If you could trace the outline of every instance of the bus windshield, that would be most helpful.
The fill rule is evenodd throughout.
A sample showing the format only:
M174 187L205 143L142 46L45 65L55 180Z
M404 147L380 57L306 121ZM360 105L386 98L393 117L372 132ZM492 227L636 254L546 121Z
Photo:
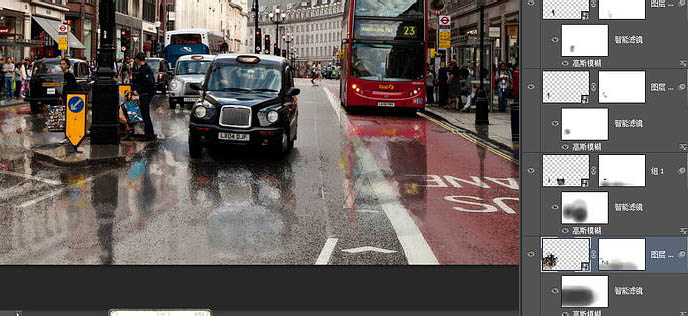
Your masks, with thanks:
M183 61L179 61L176 70L176 75L180 75L205 74L207 69L212 62L208 60L204 61L194 60L187 60Z
M389 44L355 44L352 46L351 63L352 61L351 75L359 79L375 81L391 81L395 82L421 80L424 78L424 46L419 45Z
M419 0L355 0L355 15L358 16L381 17L423 17L424 8L423 1Z
M198 44L202 44L202 39L200 34L174 34L176 35L171 35L170 39L170 43L173 45L181 45Z

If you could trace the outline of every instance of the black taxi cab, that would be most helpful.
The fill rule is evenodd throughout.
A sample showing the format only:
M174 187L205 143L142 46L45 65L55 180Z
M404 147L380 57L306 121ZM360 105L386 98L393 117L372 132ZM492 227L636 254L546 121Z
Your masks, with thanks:
M59 104L62 97L64 81L64 74L60 68L60 58L46 58L34 62L32 70L32 75L29 84L29 89L25 100L30 103L31 112L35 114L40 112L43 105L54 105ZM83 60L69 58L70 64L70 71L74 74L78 84L81 86L82 91L89 94L88 99L90 103L91 98L92 76L87 62Z
M200 91L200 97L193 107L190 116L188 145L191 158L200 158L204 147L220 145L233 145L265 148L280 156L285 155L291 150L297 137L298 121L298 104L296 96L300 94L300 90L294 86L293 71L288 59L276 56L247 54L231 54L217 56L209 67L202 82L190 84L192 88Z

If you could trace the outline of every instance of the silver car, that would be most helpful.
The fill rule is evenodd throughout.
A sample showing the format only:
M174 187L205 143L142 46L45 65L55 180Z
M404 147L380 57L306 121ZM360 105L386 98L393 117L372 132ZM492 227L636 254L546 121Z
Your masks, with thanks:
M187 55L179 58L176 64L174 79L171 80L169 87L169 105L171 109L175 109L179 105L180 107L184 105L193 105L199 97L199 91L195 90L190 87L191 83L202 83L208 68L216 56L214 55Z

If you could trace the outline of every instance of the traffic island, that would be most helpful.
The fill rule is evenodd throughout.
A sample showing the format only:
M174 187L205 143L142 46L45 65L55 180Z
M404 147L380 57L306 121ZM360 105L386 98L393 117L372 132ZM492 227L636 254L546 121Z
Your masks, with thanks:
M74 167L78 168L83 167L106 166L122 166L133 160L136 156L150 149L154 149L161 141L160 139L151 142L131 141L123 141L118 145L92 145L87 137L79 146L77 152L70 143L62 144L51 144L34 147L32 150L33 159L62 167Z

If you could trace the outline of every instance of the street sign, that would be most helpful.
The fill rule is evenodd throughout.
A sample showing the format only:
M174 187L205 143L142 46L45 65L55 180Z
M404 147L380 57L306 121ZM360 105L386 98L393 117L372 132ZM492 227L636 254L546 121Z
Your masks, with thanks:
M62 33L66 33L68 30L68 29L67 25L63 24L60 24L58 28L58 32Z
M438 35L439 41L438 46L440 49L445 48L445 49L450 48L451 44L451 30L447 29L440 29L439 32L439 37Z
M65 135L71 144L76 148L79 146L86 134L86 94L68 94L67 99L67 103Z
M439 16L439 26L451 26L451 17L449 16Z
M121 49L122 52L125 52L127 48L125 47L127 46L122 46Z
M66 34L64 35L59 35L58 49L62 51L68 50L68 39Z

